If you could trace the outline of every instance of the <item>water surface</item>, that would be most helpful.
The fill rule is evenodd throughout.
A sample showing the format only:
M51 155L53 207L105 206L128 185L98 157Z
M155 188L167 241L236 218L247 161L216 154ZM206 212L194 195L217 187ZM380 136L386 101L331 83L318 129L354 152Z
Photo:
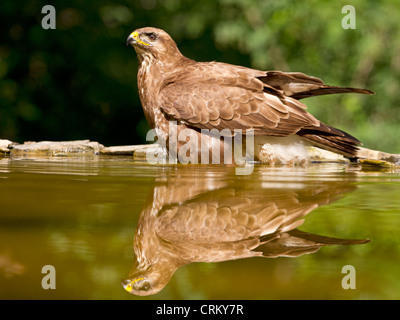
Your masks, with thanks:
M251 175L237 176L233 167L198 165L157 166L135 161L128 157L88 157L84 158L24 159L0 158L0 299L396 299L400 298L400 242L399 237L400 215L400 181L398 173L387 171L362 171L359 167L342 164L314 164L304 168L273 168L256 165ZM138 273L138 253L155 269L162 259L167 269L176 269L156 293L146 296L133 295L124 290L120 281ZM42 285L42 268L51 264L56 270L56 289L43 290ZM355 289L344 289L342 267L352 265L355 271ZM244 253L249 247L255 257ZM286 243L281 239L293 239Z

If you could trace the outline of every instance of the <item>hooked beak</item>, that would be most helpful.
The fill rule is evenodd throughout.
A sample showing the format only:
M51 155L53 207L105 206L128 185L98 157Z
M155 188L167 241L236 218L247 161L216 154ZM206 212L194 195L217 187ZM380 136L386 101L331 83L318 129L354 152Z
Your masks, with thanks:
M126 44L127 46L131 45L133 46L138 43L143 44L141 45L149 46L149 44L141 40L140 41L139 35L137 31L135 31L131 33L127 39Z
M123 287L127 292L132 293L134 283L144 280L144 278L138 278L133 280L129 279L122 280L122 282L121 282Z

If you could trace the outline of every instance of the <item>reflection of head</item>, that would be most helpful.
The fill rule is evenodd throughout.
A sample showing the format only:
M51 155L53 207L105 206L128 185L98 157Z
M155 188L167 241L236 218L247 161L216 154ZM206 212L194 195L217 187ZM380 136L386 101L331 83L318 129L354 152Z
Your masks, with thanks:
M161 264L156 262L156 263L145 267L145 269L137 269L130 275L126 279L122 280L122 284L125 290L130 293L135 295L142 296L152 295L157 293L163 289L167 284L177 268L167 262Z

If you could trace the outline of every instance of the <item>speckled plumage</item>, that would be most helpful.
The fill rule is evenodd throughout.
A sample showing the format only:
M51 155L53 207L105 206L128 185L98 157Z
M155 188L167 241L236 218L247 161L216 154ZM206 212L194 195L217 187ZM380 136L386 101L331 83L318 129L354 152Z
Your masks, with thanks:
M368 240L348 240L321 236L296 230L303 223L306 216L319 206L333 202L343 194L356 188L351 184L331 181L293 187L293 189L282 189L272 184L263 188L249 188L244 185L239 186L222 179L219 175L199 178L186 176L183 170L179 174L172 172L157 180L150 199L142 211L138 222L134 242L134 251L137 259L128 277L124 282L124 286L131 284L129 292L138 295L149 295L159 292L169 281L176 270L184 265L195 262L217 262L255 257L295 257L316 251L322 246L331 245L364 243Z
M219 62L197 62L183 56L172 39L165 31L154 28L143 28L135 31L128 39L128 43L133 45L137 53L139 62L138 81L139 92L145 115L151 127L160 129L164 134L165 139L168 140L168 120L177 121L178 130L189 129L199 136L201 129L233 130L238 129L244 130L253 129L255 136L286 137L290 135L300 136L308 143L350 157L356 157L357 146L361 144L357 139L342 131L324 124L306 111L306 106L298 100L308 97L327 94L353 92L357 93L372 94L369 90L331 86L326 85L320 79L296 72L261 71ZM178 145L178 150L182 143Z

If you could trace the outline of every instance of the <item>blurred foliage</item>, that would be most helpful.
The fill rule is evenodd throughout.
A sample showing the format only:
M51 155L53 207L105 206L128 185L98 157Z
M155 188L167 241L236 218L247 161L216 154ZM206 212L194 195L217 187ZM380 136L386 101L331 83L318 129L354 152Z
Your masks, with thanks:
M15 1L3 0L0 4L0 138L22 142L28 140L52 140L91 139L107 145L144 143L148 127L144 118L137 92L136 82L137 62L133 49L125 47L125 40L132 30L145 26L159 27L170 33L186 56L199 61L217 60L267 70L298 71L322 78L325 82L333 85L365 87L377 92L375 96L345 95L322 97L305 100L311 112L323 121L347 131L361 140L366 147L399 153L400 148L398 124L400 120L398 87L400 71L400 29L398 23L400 4L397 0L373 1L347 1L239 0L195 0L81 1L77 0L45 2L38 0ZM42 7L47 4L53 4L57 11L56 30L45 30L41 27ZM356 30L342 29L342 7L349 4L356 8Z

